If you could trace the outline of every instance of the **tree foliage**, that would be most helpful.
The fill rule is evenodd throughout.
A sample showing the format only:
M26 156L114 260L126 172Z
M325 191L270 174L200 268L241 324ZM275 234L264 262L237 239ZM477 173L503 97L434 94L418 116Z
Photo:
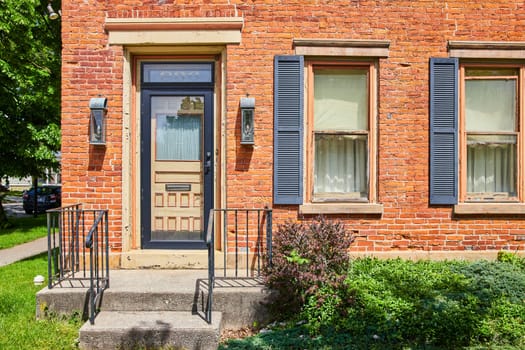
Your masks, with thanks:
M55 152L59 150L60 139L57 131L60 120L60 62L61 58L60 21L51 21L46 13L47 0L0 0L0 160L0 174L15 176L40 175L46 167L57 167ZM57 2L53 2L54 7L60 6Z
M60 146L60 81L61 51L60 20L50 21L46 8L49 0L0 0L0 176L42 176L46 168L58 168L56 156ZM60 7L60 1L52 1L56 10Z

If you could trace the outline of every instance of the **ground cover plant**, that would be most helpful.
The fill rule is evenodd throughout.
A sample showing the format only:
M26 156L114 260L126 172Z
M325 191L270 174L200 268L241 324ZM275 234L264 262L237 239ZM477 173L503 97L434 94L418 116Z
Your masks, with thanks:
M35 218L33 217L23 217L9 218L10 227L6 228L0 228L0 249L5 249L43 237L47 235L46 215L41 215Z
M51 317L45 320L35 320L35 293L44 286L35 286L32 281L35 275L40 274L45 276L47 272L47 254L43 254L36 257L12 264L0 268L0 349L40 349L76 349L78 333L81 323L80 317L76 314L66 318Z
M274 260L274 264L296 265L289 267L275 266L266 270L268 283L276 289L282 285L273 283L272 269L278 272L277 280L284 280L283 271L287 271L290 284L300 286L300 293L294 294L297 310L295 314L285 313L275 313L275 318L282 321L278 326L252 337L240 340L230 340L221 345L222 349L458 349L525 349L525 259L514 254L501 252L497 261L411 261L399 259L383 260L368 258L346 260L344 273L338 270L323 270L336 276L323 276L323 283L316 283L313 289L298 282L303 273L314 268L307 247L318 245L314 243L306 245L306 251L280 244L274 245L274 254L285 258ZM307 225L288 224L280 227L276 235L295 235L303 230L309 230ZM341 224L323 221L323 225L333 232L342 230ZM330 283L342 275L346 276L342 283ZM287 286L277 292L288 293ZM316 261L327 259L320 254ZM294 239L280 237L285 241Z

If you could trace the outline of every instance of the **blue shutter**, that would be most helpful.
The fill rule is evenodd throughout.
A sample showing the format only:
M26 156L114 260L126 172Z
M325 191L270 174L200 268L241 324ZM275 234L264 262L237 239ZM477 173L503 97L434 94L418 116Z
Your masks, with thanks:
M430 204L441 205L449 205L456 204L458 200L458 58L431 58L430 63Z
M303 73L304 61L303 56L276 56L274 64L274 204L302 204L303 198L303 130Z

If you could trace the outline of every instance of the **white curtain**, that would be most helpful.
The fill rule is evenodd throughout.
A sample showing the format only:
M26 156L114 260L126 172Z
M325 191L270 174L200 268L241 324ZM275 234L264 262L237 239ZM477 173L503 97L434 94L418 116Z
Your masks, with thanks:
M367 71L356 69L350 70L324 70L315 73L314 86L314 131L327 130L368 130L368 100Z
M366 136L362 135L358 136L318 135L315 141L314 193L355 193L357 197L367 197L367 147Z
M466 131L489 132L515 131L516 111L516 80L512 79L506 80L501 79L484 80L466 80L466 101L465 105L466 111Z
M516 191L516 141L514 136L507 136L482 135L478 136L469 136L467 150L467 193L505 193L509 195L515 195Z
M198 116L181 116L157 115L157 122L156 147L156 160L200 160L200 153L201 118Z

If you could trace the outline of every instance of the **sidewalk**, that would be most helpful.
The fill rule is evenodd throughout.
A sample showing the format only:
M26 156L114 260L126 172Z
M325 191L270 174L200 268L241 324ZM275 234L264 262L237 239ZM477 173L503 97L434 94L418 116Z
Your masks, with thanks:
M0 250L0 267L3 266L8 265L17 261L25 259L42 253L47 251L47 237L43 237L33 241L16 246L11 248L5 249Z
M10 248L0 250L0 267L34 256L47 251L47 236L39 239ZM3 204L5 211L9 217L17 216L19 217L28 216L23 210L21 197L7 196L5 198L7 202Z

